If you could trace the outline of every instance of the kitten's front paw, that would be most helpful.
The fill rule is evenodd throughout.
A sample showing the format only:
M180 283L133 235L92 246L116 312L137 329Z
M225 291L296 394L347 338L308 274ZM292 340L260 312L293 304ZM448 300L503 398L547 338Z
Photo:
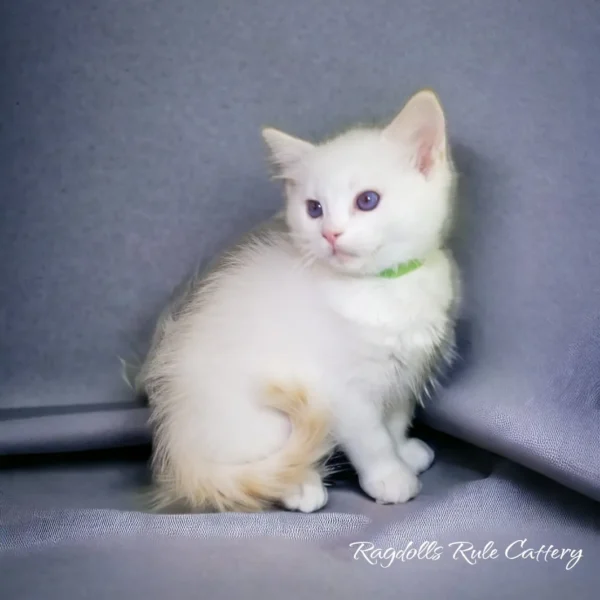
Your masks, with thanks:
M433 461L435 455L433 450L424 442L417 438L410 438L397 448L399 456L415 474L419 474L429 468Z
M288 493L282 500L283 506L289 510L298 511L308 513L316 511L323 507L327 503L328 497L327 491L319 475L316 473L305 482L290 489Z
M384 469L380 469L369 474L361 479L361 486L363 490L380 504L389 504L404 503L415 497L419 492L421 488L421 484L416 475L403 465L392 465Z

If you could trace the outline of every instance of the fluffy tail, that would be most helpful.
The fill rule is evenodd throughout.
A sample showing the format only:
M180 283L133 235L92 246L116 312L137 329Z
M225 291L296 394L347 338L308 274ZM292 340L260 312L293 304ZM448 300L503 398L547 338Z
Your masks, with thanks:
M271 456L252 463L233 464L222 464L185 461L176 464L169 455L168 448L164 448L155 457L153 466L156 488L152 495L153 508L179 507L189 510L207 512L258 512L278 503L291 486L304 482L311 472L316 469L323 470L324 459L330 454L333 446L329 433L329 420L326 412L310 405L306 390L299 388L286 389L273 385L267 389L266 406L284 413L291 422L291 433L283 448Z

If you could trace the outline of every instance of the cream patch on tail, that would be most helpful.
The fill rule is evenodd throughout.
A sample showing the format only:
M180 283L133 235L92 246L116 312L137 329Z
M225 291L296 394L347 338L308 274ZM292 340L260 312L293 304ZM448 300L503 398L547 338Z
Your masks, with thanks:
M281 450L268 457L252 463L230 464L207 463L190 457L186 460L175 462L170 456L169 448L161 438L159 426L157 437L157 448L153 463L156 488L153 493L151 503L153 509L162 510L172 507L184 507L189 510L208 512L259 512L281 502L291 486L300 485L317 469L332 450L333 443L330 437L330 420L327 411L311 406L306 390L301 387L286 388L279 385L269 385L266 390L266 406L284 414L289 418L291 426L290 436Z

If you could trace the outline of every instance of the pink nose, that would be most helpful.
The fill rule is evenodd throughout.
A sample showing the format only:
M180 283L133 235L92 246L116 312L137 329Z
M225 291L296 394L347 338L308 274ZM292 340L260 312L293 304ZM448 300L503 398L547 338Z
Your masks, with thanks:
M323 230L322 235L328 242L331 246L334 246L337 239L341 234L343 232L328 231L324 231Z

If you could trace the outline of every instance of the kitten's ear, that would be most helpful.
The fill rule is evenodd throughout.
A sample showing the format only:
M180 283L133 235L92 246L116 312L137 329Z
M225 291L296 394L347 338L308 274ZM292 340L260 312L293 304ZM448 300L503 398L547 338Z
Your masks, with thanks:
M411 97L402 110L384 130L384 136L391 140L408 146L411 150L411 160L415 167L426 177L438 163L446 160L446 123L443 109L438 98L432 90L422 90Z
M285 177L285 173L304 158L315 146L307 141L297 138L273 128L266 128L262 130L262 135L269 149L271 161L277 169L279 175Z

